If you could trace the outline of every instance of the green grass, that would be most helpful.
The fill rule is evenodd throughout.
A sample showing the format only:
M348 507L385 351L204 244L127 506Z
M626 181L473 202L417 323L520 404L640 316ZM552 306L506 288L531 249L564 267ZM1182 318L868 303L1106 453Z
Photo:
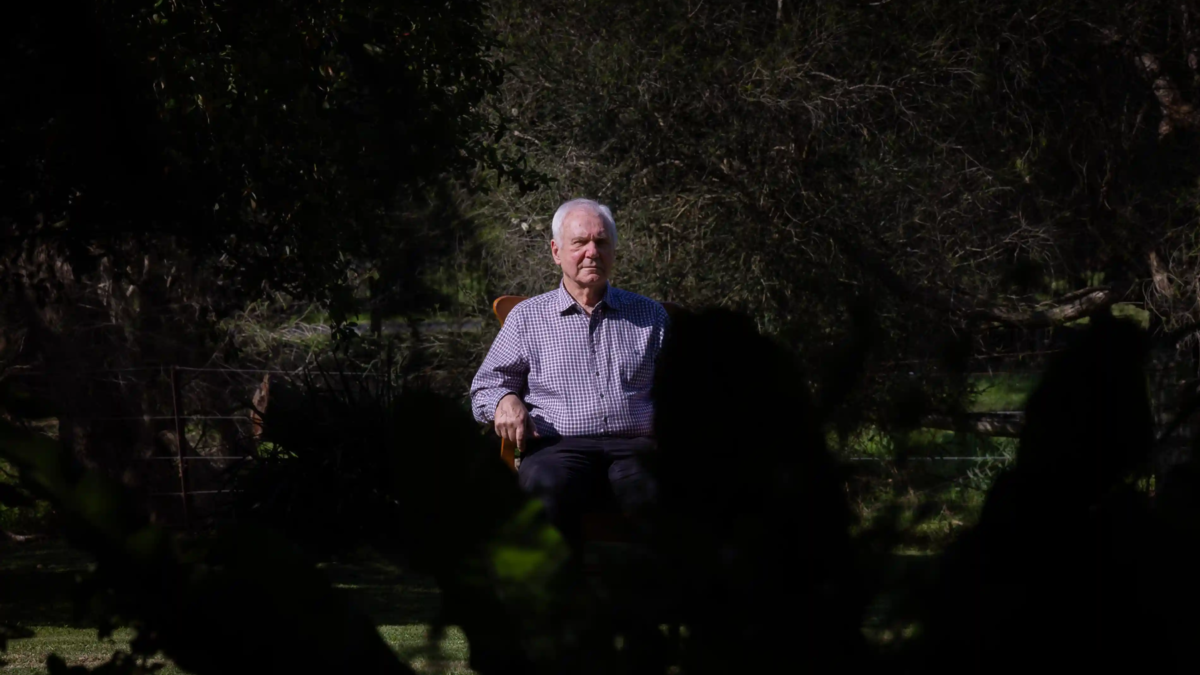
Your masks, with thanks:
M986 412L1022 410L1028 397L1038 383L1038 376L1034 374L1005 373L996 375L972 376L971 381L978 393L972 407L975 412Z
M8 652L3 658L7 665L1 668L6 675L30 675L46 673L46 659L49 654L57 654L71 666L79 665L94 667L104 663L117 650L128 650L128 642L133 636L133 631L126 629L118 630L111 639L99 640L95 629L57 626L31 626L36 637L11 641ZM440 664L421 654L427 646L427 627L420 625L379 625L378 629L382 637L418 672L441 672L451 674L465 674L474 672L467 667L467 647L465 637L456 629L450 629L441 644L442 659ZM173 675L185 673L166 660L159 659L151 662L165 664L160 673ZM443 669L437 670L439 664Z
M904 532L897 553L933 553L942 550L962 532L977 523L988 490L997 473L1009 464L1007 460L919 460L923 457L1012 457L1017 447L1017 439L989 438L937 429L916 429L900 434L888 434L870 425L861 428L839 448L842 456L881 460L851 462L852 476L846 487L851 507L858 520L855 533L877 524L894 508L898 511L898 524ZM972 407L977 411L1020 410L1036 383L1035 376L1002 375L975 378L980 394ZM904 465L892 461L902 447L913 460ZM831 447L839 447L831 436Z
M0 547L0 617L35 631L34 637L10 641L7 653L0 656L7 665L0 668L4 674L44 674L47 655L56 654L70 666L95 667L107 661L116 650L127 650L134 631L121 628L110 638L99 640L95 629L74 618L68 598L71 580L88 566L88 558L55 542ZM365 553L347 560L322 564L337 586L346 589L364 610L375 618L380 635L418 673L468 674L468 646L461 630L449 628L435 651L429 643L428 622L439 605L438 591L430 582L407 574L377 557ZM902 585L905 579L922 573L931 557L900 553L889 561L891 585ZM870 639L885 643L896 641L895 628L881 624L878 619L889 603L886 590L862 630ZM150 662L164 666L159 672L170 675L184 672L162 657Z
M994 476L980 476L982 485L976 487L961 467L941 467L913 466L898 471L893 465L860 470L846 485L851 509L857 519L851 534L858 534L874 526L883 524L891 508L895 507L902 535L894 552L907 555L922 555L940 552L963 532L977 523L986 497L986 489ZM930 511L921 518L921 506Z
M129 630L118 631L112 639L102 641L97 639L95 629L54 626L32 626L36 637L12 641L4 658L6 665L2 672L22 675L46 672L46 657L53 652L63 658L68 665L94 667L106 662L114 651L127 648L133 633ZM169 664L160 672L173 674L183 672ZM164 663L160 660L151 663Z
M0 546L0 617L34 631L34 637L10 641L8 653L0 656L7 664L0 671L6 674L45 673L46 656L54 652L71 665L98 666L119 649L127 650L133 631L119 630L111 639L99 640L95 629L75 616L69 597L73 581L89 564L88 558L55 541ZM440 595L432 582L397 568L382 559L365 552L350 558L321 565L337 587L345 589L360 608L373 618L383 639L417 672L472 673L467 666L468 652L464 635L456 627L448 630L440 644L440 654L435 656L428 639L428 626L438 610ZM162 673L183 673L164 659Z

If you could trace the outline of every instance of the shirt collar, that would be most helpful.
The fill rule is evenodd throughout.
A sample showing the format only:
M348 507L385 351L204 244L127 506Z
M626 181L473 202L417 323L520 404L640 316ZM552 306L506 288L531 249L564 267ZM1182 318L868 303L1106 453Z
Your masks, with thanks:
M605 294L597 305L605 307L614 310L619 310L621 305L621 294L619 290L615 288L610 284L606 283L606 287ZM560 281L556 301L556 309L559 313L563 313L574 307L579 305L566 289L562 281Z

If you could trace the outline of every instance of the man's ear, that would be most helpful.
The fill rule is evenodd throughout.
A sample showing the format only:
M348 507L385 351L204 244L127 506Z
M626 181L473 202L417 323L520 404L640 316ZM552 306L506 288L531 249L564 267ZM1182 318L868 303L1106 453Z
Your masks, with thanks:
M558 245L556 240L552 238L550 243L551 247L552 255L555 264L561 266L561 262L559 256L559 252Z

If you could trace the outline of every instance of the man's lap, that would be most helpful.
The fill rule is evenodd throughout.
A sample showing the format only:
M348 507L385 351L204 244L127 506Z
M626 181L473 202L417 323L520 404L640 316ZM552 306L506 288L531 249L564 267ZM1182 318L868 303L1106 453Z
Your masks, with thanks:
M519 481L523 489L540 496L552 496L573 505L580 505L594 494L592 489L605 474L619 503L626 505L642 503L651 498L653 490L649 485L649 479L638 460L642 454L653 451L655 444L652 438L582 437L559 437L547 439L532 439L522 457L518 472Z
M528 465L531 469L540 465L552 465L561 466L568 471L585 471L616 464L627 470L626 463L635 462L640 455L654 450L655 444L653 439L646 437L631 438L613 437L556 437L547 439L541 438L532 439L521 457L522 468Z

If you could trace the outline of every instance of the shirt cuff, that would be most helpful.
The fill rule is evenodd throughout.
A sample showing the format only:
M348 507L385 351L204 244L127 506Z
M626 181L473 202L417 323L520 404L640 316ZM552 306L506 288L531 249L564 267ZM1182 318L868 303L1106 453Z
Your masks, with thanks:
M477 402L478 419L485 423L490 423L494 422L496 409L501 399L510 394L515 394L520 395L515 392L505 389L498 389L480 393Z

